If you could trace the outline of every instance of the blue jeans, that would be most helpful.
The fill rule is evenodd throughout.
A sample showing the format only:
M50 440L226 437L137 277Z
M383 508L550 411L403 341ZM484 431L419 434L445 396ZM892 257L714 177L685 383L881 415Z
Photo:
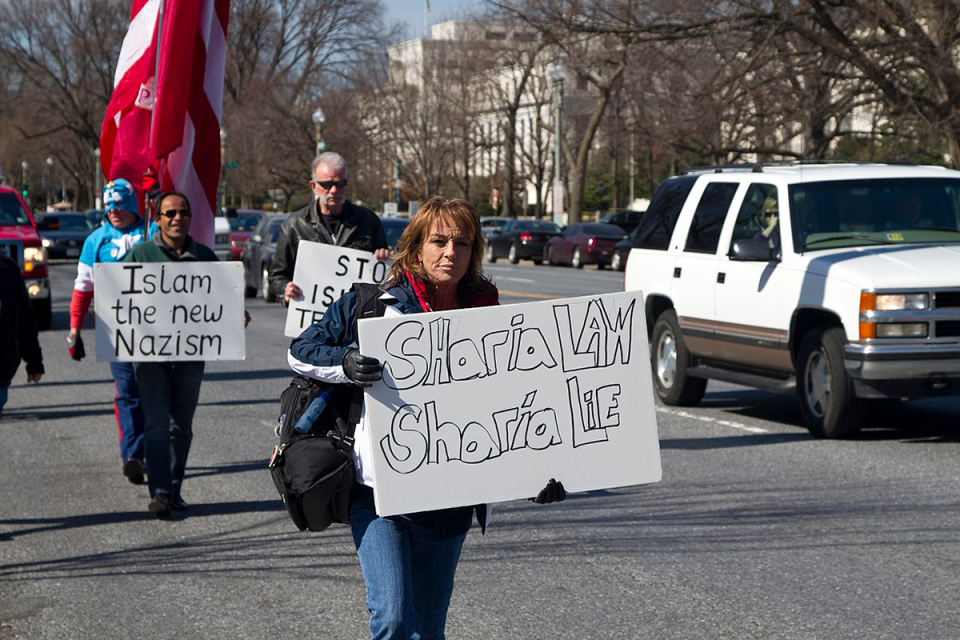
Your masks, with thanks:
M117 391L114 401L121 457L125 461L131 458L144 460L144 445L143 441L144 427L144 417L132 362L110 362L110 369Z
M359 484L354 487L350 510L350 522L366 586L368 608L371 614L370 627L373 639L431 640L444 638L445 624L461 549L472 519L472 508L467 507L381 518L376 515L372 489Z
M162 493L173 499L179 499L192 437L192 422L198 402L205 362L141 362L134 364L138 384L140 389L145 419L144 437L148 485L151 498Z
M8 394L9 392L7 387L0 386L0 415L2 415L2 411L8 399Z

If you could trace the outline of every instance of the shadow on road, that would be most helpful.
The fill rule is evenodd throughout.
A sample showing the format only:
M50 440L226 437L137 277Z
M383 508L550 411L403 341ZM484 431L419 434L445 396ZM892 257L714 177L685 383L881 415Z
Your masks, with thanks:
M254 461L230 463L222 465L205 467L189 467L185 475L186 478L190 478L237 473L241 473L251 471L267 471L267 455L265 454L264 459Z
M761 445L780 444L789 442L806 441L814 438L807 433L771 433L767 434L755 434L733 435L724 437L704 438L660 439L660 449L689 450L698 450L721 449L739 447L751 447Z
M0 519L0 527L15 527L20 526L24 528L0 532L0 542L28 535L52 531L60 531L88 527L120 524L139 521L157 521L155 515L145 510L106 513L88 514L49 518ZM271 500L237 502L192 504L188 512L173 512L169 520L171 522L187 518L262 512L275 512L286 517L282 500ZM3 569L8 567L0 566L0 576Z

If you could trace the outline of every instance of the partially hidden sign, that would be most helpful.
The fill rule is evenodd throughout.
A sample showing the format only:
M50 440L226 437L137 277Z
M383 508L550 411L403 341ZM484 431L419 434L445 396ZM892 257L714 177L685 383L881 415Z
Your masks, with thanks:
M660 481L661 465L642 296L638 291L550 301L358 321L360 351L384 362L384 379L366 391L365 406L369 448L372 452L377 514L388 515L533 497L553 478L559 479L570 493Z
M312 324L320 320L327 309L357 282L380 283L385 279L390 265L390 261L377 261L371 252L306 241L299 242L293 280L304 294L300 300L290 299L284 333L290 337L297 337Z
M198 262L174 263L97 263L94 269L97 361L119 361L123 362L241 360L245 358L243 280L242 264L238 263Z

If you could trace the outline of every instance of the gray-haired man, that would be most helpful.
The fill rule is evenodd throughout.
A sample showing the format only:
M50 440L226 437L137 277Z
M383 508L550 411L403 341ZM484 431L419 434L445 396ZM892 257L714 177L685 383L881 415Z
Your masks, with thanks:
M347 167L344 158L337 153L327 152L316 157L312 164L310 185L315 197L309 205L293 213L283 222L278 238L269 278L271 289L285 305L303 295L299 287L292 281L299 241L304 240L373 252L378 260L387 259L390 255L387 242L379 218L370 210L353 204L346 199Z

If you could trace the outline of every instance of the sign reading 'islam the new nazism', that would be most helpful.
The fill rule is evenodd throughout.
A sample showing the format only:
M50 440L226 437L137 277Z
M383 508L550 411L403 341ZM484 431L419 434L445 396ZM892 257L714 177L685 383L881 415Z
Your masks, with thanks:
M97 348L97 360L135 362L158 361L242 360L245 356L243 321L244 310L242 265L238 263L184 262L180 263L98 263L94 269Z
M385 279L391 262L376 260L372 253L348 248L306 241L301 241L298 246L293 282L297 284L303 293L302 299L290 299L284 333L288 337L297 337L310 325L320 320L327 309L356 282L379 283Z
M551 477L560 480L571 493L660 481L662 475L642 296L638 291L551 301L365 320L358 322L360 350L384 363L384 379L366 391L365 406L373 463L377 512L382 516L536 496Z

